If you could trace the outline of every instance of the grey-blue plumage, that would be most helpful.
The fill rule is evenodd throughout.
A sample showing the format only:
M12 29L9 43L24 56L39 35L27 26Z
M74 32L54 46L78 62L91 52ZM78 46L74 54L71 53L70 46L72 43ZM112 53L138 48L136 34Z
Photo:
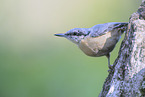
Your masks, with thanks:
M78 45L78 46L86 55L94 57L105 56L108 58L108 64L109 68L111 68L110 61L110 53L114 48L121 36L123 32L125 32L127 29L128 23L114 22L110 22L112 23L99 24L94 26L90 28L75 28L70 30L65 33L61 34L54 34L57 36L64 37L76 44Z
M90 28L90 31L94 33L91 34L92 37L97 37L105 34L106 33L118 28L121 30L123 30L123 33L127 27L128 23L112 22L111 23L99 24L94 26Z

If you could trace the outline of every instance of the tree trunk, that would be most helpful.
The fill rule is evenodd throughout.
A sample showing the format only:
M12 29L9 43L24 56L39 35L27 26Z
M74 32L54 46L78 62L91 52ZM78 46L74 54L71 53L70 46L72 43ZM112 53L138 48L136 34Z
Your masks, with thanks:
M128 29L125 35L125 37L121 45L118 57L114 63L113 66L113 70L111 71L110 72L104 83L103 88L99 96L100 97L145 97L145 0L142 0L142 3L136 13L133 13L130 18L128 26Z

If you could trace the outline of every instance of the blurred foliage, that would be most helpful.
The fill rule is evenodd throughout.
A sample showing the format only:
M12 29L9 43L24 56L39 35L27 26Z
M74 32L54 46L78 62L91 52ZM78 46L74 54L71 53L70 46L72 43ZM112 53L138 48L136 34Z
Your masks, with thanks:
M84 28L88 28L93 26L97 24L109 22L128 22L129 18L132 13L136 11L142 0L0 0L0 97L97 97L102 89L103 83L108 74L107 70L108 70L106 57L100 57L96 58L87 56L80 51L76 45L67 40L62 38L54 37L53 33L65 32L73 28L79 27ZM115 49L111 54L111 63L113 64L114 60L116 59L121 41L117 45Z

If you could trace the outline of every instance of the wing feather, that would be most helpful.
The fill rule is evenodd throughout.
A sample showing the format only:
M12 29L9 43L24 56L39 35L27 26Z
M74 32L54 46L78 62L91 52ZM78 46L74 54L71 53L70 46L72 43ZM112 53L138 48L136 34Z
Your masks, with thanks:
M90 27L91 35L90 33L91 37L97 37L103 35L108 32L113 30L114 29L118 28L123 29L125 27L127 27L128 23L116 22L112 22L110 23L100 24L96 25L91 28Z

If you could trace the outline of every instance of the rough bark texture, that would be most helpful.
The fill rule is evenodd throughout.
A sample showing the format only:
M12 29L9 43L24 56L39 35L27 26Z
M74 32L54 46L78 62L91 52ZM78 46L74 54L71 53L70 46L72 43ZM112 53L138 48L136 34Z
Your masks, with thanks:
M129 21L128 29L125 35L125 37L121 45L118 57L114 63L113 65L113 69L109 74L104 83L103 88L99 96L100 97L145 97L145 19L145 0L142 0L142 3L139 8L137 12L132 14Z

